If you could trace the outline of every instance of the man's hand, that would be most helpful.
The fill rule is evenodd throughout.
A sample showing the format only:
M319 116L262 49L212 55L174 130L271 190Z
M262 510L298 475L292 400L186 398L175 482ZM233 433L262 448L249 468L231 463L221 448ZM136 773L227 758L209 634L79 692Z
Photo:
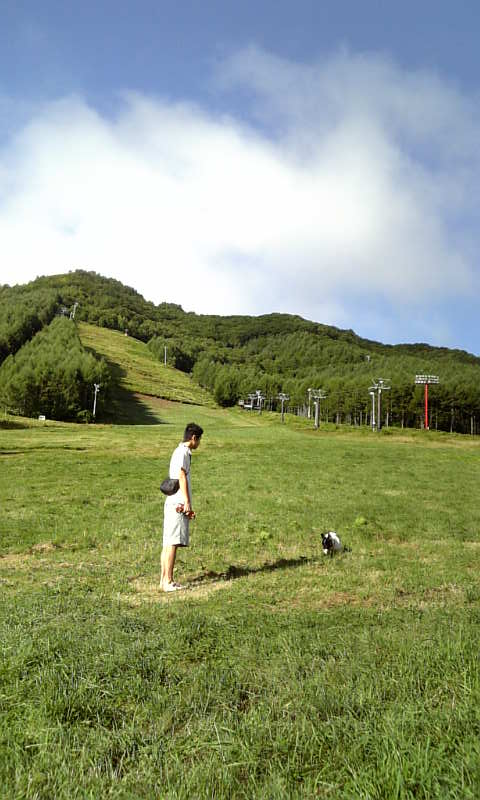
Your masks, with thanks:
M196 517L196 513L191 509L190 504L185 503L187 504L177 504L176 509L177 513L181 513L188 517L189 519L193 519Z

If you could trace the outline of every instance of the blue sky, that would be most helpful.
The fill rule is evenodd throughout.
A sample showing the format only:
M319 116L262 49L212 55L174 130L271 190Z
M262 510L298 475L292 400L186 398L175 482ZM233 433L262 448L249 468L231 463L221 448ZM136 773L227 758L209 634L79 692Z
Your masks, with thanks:
M0 282L12 284L79 267L117 278L157 303L167 299L195 312L256 314L283 311L355 331L362 336L390 343L421 341L480 353L477 301L480 281L480 60L477 53L480 16L478 3L354 1L178 2L0 2Z

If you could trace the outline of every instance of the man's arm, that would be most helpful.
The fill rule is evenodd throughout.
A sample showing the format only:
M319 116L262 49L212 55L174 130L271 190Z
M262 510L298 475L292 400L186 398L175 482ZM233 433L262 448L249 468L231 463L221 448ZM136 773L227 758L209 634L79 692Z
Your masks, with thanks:
M189 493L187 476L185 470L181 467L179 475L179 480L180 488L182 492L184 499L184 513L188 513L192 511L191 504L191 499Z

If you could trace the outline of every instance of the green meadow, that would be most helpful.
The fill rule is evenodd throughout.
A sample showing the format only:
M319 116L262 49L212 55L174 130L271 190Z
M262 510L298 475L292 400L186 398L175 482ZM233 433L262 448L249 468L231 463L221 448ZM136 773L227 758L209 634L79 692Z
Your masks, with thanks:
M333 426L315 431L306 420L229 410L151 399L149 425L78 425L7 418L0 425L0 620L2 644L0 674L0 798L38 800L85 798L246 798L386 798L478 798L480 794L480 503L480 440L425 431L363 430ZM205 427L204 438L192 461L195 519L191 547L178 555L176 578L188 586L184 592L161 594L159 586L163 498L158 488L186 422L193 420ZM335 529L348 549L331 559L322 555L321 532Z

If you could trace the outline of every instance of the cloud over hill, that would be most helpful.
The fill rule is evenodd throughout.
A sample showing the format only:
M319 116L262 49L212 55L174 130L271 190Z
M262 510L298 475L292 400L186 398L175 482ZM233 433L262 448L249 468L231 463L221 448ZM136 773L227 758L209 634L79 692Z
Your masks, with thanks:
M119 278L156 302L168 299L196 312L237 313L291 312L385 340L420 339L456 346L448 309L456 298L473 296L479 283L473 255L478 246L479 118L474 100L432 74L407 72L384 58L343 52L310 66L290 63L251 47L218 65L215 90L228 113L133 92L125 93L114 114L106 116L80 96L70 96L36 109L0 153L0 221L2 262L8 266L7 282L23 282L33 277L81 267ZM235 113L240 95L248 105L248 115ZM428 327L423 324L420 308L427 307Z

